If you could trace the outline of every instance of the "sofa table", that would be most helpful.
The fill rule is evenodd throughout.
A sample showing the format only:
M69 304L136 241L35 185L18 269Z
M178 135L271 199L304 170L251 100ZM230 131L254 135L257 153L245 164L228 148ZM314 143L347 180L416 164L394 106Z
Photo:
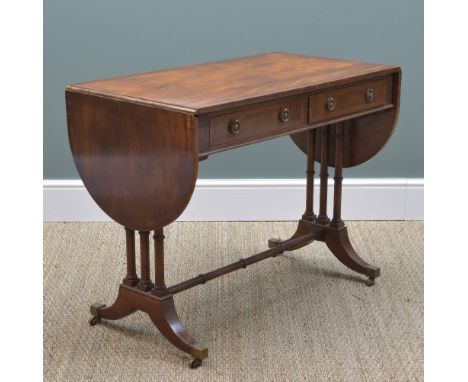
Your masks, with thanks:
M69 141L76 166L85 186L96 203L114 220L126 229L127 273L120 286L116 301L109 307L102 304L91 304L91 326L103 319L117 320L138 310L146 312L159 330L173 345L192 356L192 368L198 367L208 354L207 348L194 340L181 323L174 306L173 296L185 290L260 261L307 245L316 240L325 242L333 255L347 267L366 276L366 285L373 285L381 270L361 259L351 245L346 227L341 218L342 169L358 165L372 158L388 141L395 127L399 108L401 71L399 67L278 52L71 85L66 88L66 101ZM197 177L198 162L215 153L288 134L297 146L307 155L307 178L305 212L299 220L295 234L287 240L271 239L267 250L172 286L166 286L164 276L163 227L175 221L190 201ZM330 219L327 215L328 167L334 167L333 213ZM319 162L320 200L316 216L313 204L315 162ZM139 233L141 272L137 276L135 253L135 231ZM150 231L154 231L154 283L150 275Z

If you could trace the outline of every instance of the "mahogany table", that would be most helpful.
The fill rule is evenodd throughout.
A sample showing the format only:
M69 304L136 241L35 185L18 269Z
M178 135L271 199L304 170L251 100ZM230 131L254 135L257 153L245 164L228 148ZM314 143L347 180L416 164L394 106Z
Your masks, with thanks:
M194 340L181 323L174 306L173 296L182 291L257 262L304 246L316 240L325 242L333 255L350 269L367 276L367 285L373 285L381 270L361 259L351 245L346 227L341 218L342 169L358 165L372 158L388 141L395 127L399 108L401 71L398 67L277 52L72 85L66 88L66 100L69 140L75 163L84 184L96 203L114 220L126 228L127 273L120 286L117 300L110 307L100 304L91 305L91 326L103 319L117 320L138 310L146 312L160 332L175 346L193 357L192 367L198 367L208 353L207 348ZM287 240L271 239L268 250L169 287L164 282L163 227L176 220L189 203L197 177L198 162L217 152L289 134L297 146L307 155L307 193L304 213L293 236ZM327 188L329 166L334 168L333 217L327 217ZM320 202L317 216L313 207L315 161L320 163ZM141 275L137 275L135 261L135 230L140 234ZM150 276L150 231L154 231L154 284Z

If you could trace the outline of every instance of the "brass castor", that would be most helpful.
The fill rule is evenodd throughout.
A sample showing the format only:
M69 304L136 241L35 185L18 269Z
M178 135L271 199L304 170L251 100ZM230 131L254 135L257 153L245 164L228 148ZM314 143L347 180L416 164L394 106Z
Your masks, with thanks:
M268 240L268 246L269 248L273 248L277 246L280 242L281 244L281 239L279 238L272 238Z
M98 310L107 306L104 304L99 303L95 303L90 306L90 312L92 316L99 316Z
M202 365L202 360L200 359L193 359L193 360L190 365L190 368L195 369Z
M94 316L92 317L88 320L89 324L89 325L94 326L101 322L101 317L97 316Z
M373 278L368 278L366 281L366 285L370 287L371 286L375 284L375 279Z
M101 317L99 317L99 315L98 311L100 308L104 308L106 305L99 303L95 303L90 306L90 312L92 316L88 321L91 326L95 326L97 324L101 322Z

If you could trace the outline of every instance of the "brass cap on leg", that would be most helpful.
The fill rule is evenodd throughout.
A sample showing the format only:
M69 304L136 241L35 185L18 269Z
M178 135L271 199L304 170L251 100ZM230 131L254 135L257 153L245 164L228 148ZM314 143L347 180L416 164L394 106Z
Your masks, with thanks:
M279 238L272 238L268 240L268 246L269 248L273 248L277 246L280 242L281 244L281 239Z
M208 357L208 349L207 347L200 344L197 344L193 346L191 350L191 354L195 359L202 360Z
M91 315L95 316L99 316L98 310L105 307L107 305L99 303L95 303L90 306L90 311Z

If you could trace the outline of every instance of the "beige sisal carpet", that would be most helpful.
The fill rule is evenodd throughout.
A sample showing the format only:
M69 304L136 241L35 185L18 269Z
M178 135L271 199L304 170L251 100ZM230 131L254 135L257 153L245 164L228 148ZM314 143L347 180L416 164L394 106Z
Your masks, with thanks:
M180 317L195 338L208 346L210 356L199 369L191 370L188 365L190 357L170 345L156 330L147 316L139 312L119 321L108 321L94 327L88 325L89 305L94 302L112 303L125 270L124 229L113 223L48 223L44 230L44 381L396 381L423 381L423 222L352 222L348 225L352 243L364 259L382 268L382 275L374 287L366 287L361 276L347 269L333 257L322 243L314 243L307 247L248 267L176 295L175 301ZM255 223L175 223L166 229L166 257L167 281L169 285L266 249L266 240L271 237L287 238L295 230L295 222Z

